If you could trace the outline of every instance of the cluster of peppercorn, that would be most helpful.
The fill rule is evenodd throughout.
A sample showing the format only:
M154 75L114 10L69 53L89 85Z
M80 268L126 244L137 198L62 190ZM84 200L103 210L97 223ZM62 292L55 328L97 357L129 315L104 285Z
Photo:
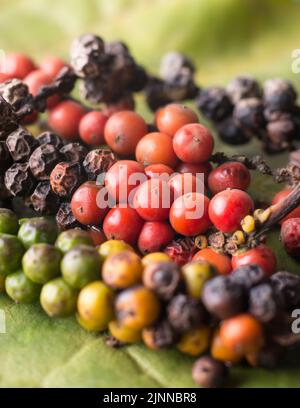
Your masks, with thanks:
M298 140L299 128L300 122L299 107L296 103L297 97L297 92L291 83L286 80L278 78L274 79L270 79L265 82L262 88L257 80L249 76L239 76L234 79L228 84L226 88L218 87L212 87L201 89L196 99L196 103L200 111L210 120L214 123L219 134L222 140L227 143L236 145L248 142L252 137L256 137L261 140L266 151L270 153L274 153L293 148L293 142Z

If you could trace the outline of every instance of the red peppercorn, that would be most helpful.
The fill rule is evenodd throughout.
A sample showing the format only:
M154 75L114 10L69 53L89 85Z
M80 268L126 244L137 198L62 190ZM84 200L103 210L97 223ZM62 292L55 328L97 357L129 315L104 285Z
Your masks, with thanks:
M195 244L195 240L190 237L181 237L175 240L174 240L167 245L164 251L177 265L182 266L191 261L193 257L193 255L197 252L197 248Z
M159 110L156 115L155 120L156 125L159 131L167 134L173 137L177 131L179 129L183 126L190 123L198 123L198 118L196 113L191 109L183 105L179 104L169 104Z
M251 178L250 172L244 164L237 162L229 162L221 165L216 168L209 174L208 181L208 185L211 192L215 194L228 188L233 189L247 190L250 184Z
M104 130L108 117L99 111L91 111L83 116L79 124L79 133L82 141L88 145L93 146L97 146L101 145L105 143L104 136Z
M204 180L207 185L209 175L212 170L212 166L210 162L199 163L197 164L188 163L180 162L178 166L177 167L176 171L180 173L190 173L197 177L198 176L202 177L202 173L203 174Z
M95 181L89 181L82 184L75 192L72 197L71 204L71 208L74 216L81 224L88 225L99 225L102 221L108 210L107 204L104 199L106 198L101 196L101 191L104 187L97 185Z
M185 194L196 192L204 194L205 192L205 187L201 179L197 178L191 174L177 174L173 176L170 178L169 183L170 188L173 193L175 199Z
M99 246L100 245L106 241L106 238L104 233L100 228L93 226L92 226L88 228L89 235L91 236L91 237L95 246Z
M48 85L52 82L52 78L45 72L39 69L31 72L24 78L24 81L27 85L31 94L35 96L40 90L42 86ZM50 96L47 100L47 108L50 109L54 107L58 103L60 99L58 95L52 95L54 96Z
M75 141L78 139L79 125L81 118L85 115L86 111L82 105L70 100L60 102L60 103L53 108L49 113L48 124L52 128L54 132L58 133L64 140L69 141Z
M11 53L7 55L6 54L5 63L5 74L12 78L24 79L30 72L36 69L35 62L34 64L33 60L26 55L21 53Z
M40 65L40 69L44 71L52 80L56 77L60 70L67 65L65 61L57 57L52 55L53 56L46 56L42 61Z
M179 159L185 162L195 164L203 162L207 162L210 158L213 150L214 144L214 140L212 135L210 131L204 126L200 124L196 123L197 124L189 124L184 126L177 131L173 139L173 146L175 153Z
M267 276L272 275L276 270L277 262L276 257L272 249L265 245L259 245L258 247L247 250L243 252L237 254L232 257L232 269L236 269L238 267L243 266L241 265L255 264L259 265L265 272Z
M165 246L171 242L175 234L173 230L168 223L160 221L153 221L149 222L145 222L145 223L140 233L138 240L138 246L139 250L143 253L148 253L161 251Z
M173 204L170 211L170 222L175 231L183 235L192 236L203 233L207 231L211 224L208 214L209 200L206 196L200 193L188 193L176 199Z
M142 229L144 222L133 208L129 207L124 208L117 205L116 207L111 209L106 216L103 223L103 230L108 240L109 239L123 240L131 245L135 245L138 239L140 233Z
M273 205L278 203L284 199L292 192L292 188L286 188L276 194L273 198L272 203ZM281 224L288 219L300 217L300 205L297 207L292 211L285 217L278 223Z
M300 217L296 218L290 218L282 223L281 230L281 239L286 250L291 256L294 256L298 258L300 257Z
M132 110L133 111L135 107L135 105L133 97L132 97L130 93L129 95L121 99L117 102L113 103L108 103L106 107L104 108L103 112L106 116L110 117L111 116L117 112L124 111Z
M204 248L196 253L193 258L193 261L206 261L212 265L218 272L218 273L222 275L226 275L230 273L232 269L231 261L230 257L222 253L216 251L210 248Z
M175 168L178 160L173 149L172 142L172 137L164 133L156 132L151 132L144 136L139 142L136 147L136 157L137 161L141 163L145 166L152 164L162 164Z
M210 202L209 209L209 216L211 221L217 229L223 232L233 232L238 229L243 218L247 215L253 212L254 206L253 200L251 198L247 193L241 190L235 189L230 190L225 190L220 192L213 197Z
M166 165L162 164L153 164L148 166L144 168L144 170L148 178L161 178L166 181L168 181L169 177L174 173L174 170L170 167Z

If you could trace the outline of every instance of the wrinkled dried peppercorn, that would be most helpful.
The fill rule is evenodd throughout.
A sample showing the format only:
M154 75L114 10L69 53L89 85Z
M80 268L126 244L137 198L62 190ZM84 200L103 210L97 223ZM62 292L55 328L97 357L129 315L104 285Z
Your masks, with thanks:
M50 174L53 169L56 165L58 163L62 160L62 154L58 151L56 147L50 144L43 144L34 150L30 157L29 162L30 169L35 178L39 180L47 180L50 178Z
M29 92L28 86L25 83L18 79L15 78L0 84L0 95L16 110L20 109L25 103L32 99L32 97Z
M71 65L77 75L83 78L99 76L102 71L103 62L105 58L104 42L100 37L92 34L83 34L74 40L71 45L70 53L71 61Z
M283 119L280 119L276 121L269 122L267 125L267 130L268 138L272 144L274 144L280 149L284 150L289 147L289 142L293 139L297 132L296 124L291 116Z
M5 172L5 185L9 192L14 196L28 196L33 190L36 183L30 171L29 164L27 163L15 163Z
M219 87L209 87L211 88L201 89L199 95L196 100L196 103L201 112L208 118L213 121L218 122L229 116L231 114L233 107L231 102L228 96L223 88Z
M230 275L230 280L234 282L243 286L246 290L250 290L253 287L262 283L266 282L266 276L264 271L259 265L255 264L247 264L249 265L244 265L234 269Z
M71 229L77 227L81 226L75 218L72 212L70 203L66 202L63 202L60 206L57 212L56 217L56 221L60 229L63 230Z
M174 297L173 298L168 305L167 309L168 319L169 322L174 329L179 332L185 332L189 330L202 324L206 318L206 314L204 309L202 305L199 300L189 297L183 294L179 294Z
M5 201L11 197L11 194L7 189L5 185L4 175L1 175L0 173L0 191L1 207L4 207L9 208L9 203L5 203Z
M152 76L148 80L147 84L145 88L145 96L148 107L153 111L157 110L158 108L167 104L171 102L172 100L167 96L165 88L164 83L165 82L160 79Z
M162 262L158 263L151 263L144 269L143 276L143 282L145 286L149 289L153 290L162 300L170 300L174 295L179 285L180 281L180 270L176 263L172 262Z
M259 320L264 323L268 322L275 318L277 311L277 304L274 292L272 287L269 283L265 283L254 287L250 290L249 295L249 312L253 315Z
M81 163L84 159L88 153L88 149L86 147L79 143L69 143L65 145L60 149L60 153L64 155L65 159L69 162L74 162Z
M249 142L251 135L250 133L241 128L232 117L229 117L217 123L216 124L216 128L218 132L219 136L224 142L228 144L235 145L243 144Z
M229 82L226 88L226 91L231 100L233 104L235 104L242 99L255 97L256 98L261 97L261 89L259 84L253 77L249 76L238 76Z
M147 73L143 67L139 65L134 65L134 70L133 77L130 82L129 80L128 89L133 92L138 92L142 90L146 86L148 79Z
M0 123L1 135L1 139L8 133L5 133L17 127L17 117L12 107L9 103L7 103L5 99L0 95Z
M174 240L169 244L167 246L164 251L167 255L169 255L172 260L180 266L181 266L192 260L193 256L198 250L197 245L196 247L195 242L192 238L186 237L184 238L179 238L175 240Z
M177 341L179 336L178 335L167 320L163 320L150 327L143 330L142 335L144 341L147 346L152 349L157 350L166 349L172 347Z
M49 181L42 181L37 185L30 198L33 207L35 211L42 214L51 215L56 213L59 207L60 203L59 197L55 194L53 192Z
M12 159L9 153L6 145L4 141L0 141L0 168L2 171L7 169L11 164L12 163Z
M263 112L264 108L263 104L261 100L257 98L246 98L248 99L243 99L238 102L235 106L233 112L233 117L241 127L247 130L255 131L259 131L264 127L265 123Z
M278 303L280 307L287 310L296 306L300 306L300 276L284 271L279 271L271 276L271 283Z
M30 132L28 132L24 127L19 126L16 130L9 134L7 138L6 142L9 152L11 156L15 162L24 162L28 160L31 154L39 145L37 141Z
M52 189L55 193L61 197L69 197L79 185L83 180L79 163L73 163L61 162L56 165L52 171L50 175L50 181Z
M83 162L83 166L89 180L96 180L99 175L107 172L110 167L116 162L116 158L114 154L111 150L103 148L105 149L98 149L92 150L87 154L85 159Z
M276 368L282 356L283 352L283 348L277 344L273 343L266 343L261 349L254 353L249 354L245 357L250 366L255 367L270 369Z
M275 111L290 111L294 107L297 96L297 92L293 86L289 81L278 78L268 80L264 83L263 90L263 96L265 104L271 109Z
M63 145L62 139L56 134L50 131L46 131L42 133L37 137L37 141L38 141L40 145L47 144L48 144L52 145L58 149L60 149Z

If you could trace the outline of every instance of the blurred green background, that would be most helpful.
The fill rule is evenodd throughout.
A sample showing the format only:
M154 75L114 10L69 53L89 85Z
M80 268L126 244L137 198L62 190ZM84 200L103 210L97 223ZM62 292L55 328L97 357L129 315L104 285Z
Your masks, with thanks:
M262 78L277 75L283 75L297 81L297 76L291 72L291 53L293 49L300 48L300 0L62 0L0 0L0 47L6 51L25 51L38 58L46 54L53 53L67 57L70 43L75 36L87 31L97 33L108 40L121 39L127 42L138 61L154 72L157 71L160 58L167 50L176 50L184 52L196 61L198 69L198 80L202 85L223 83L238 73L253 73Z

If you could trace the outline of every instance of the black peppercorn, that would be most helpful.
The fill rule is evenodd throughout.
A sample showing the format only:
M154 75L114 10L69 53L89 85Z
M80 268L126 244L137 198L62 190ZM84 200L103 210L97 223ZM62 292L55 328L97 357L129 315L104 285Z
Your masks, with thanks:
M219 136L225 143L233 145L237 145L241 144L248 143L251 138L252 134L248 132L241 128L241 126L237 124L235 120L231 116L216 124L216 128L218 132Z
M212 279L211 279L205 283L202 294L202 301L204 305L209 312L214 315L220 319L225 319L244 311L246 306L246 298L245 291L242 285L239 284L232 281L227 277L223 276L218 276Z
M248 265L243 265L233 270L230 276L230 280L238 284L243 286L246 290L250 290L253 287L262 283L266 282L266 276L264 271L259 265L255 264L246 264Z
M71 196L75 189L80 185L83 180L81 172L81 168L79 163L73 163L61 162L56 165L52 171L50 175L50 181L51 187L54 192L61 197L67 197Z
M52 145L58 149L60 149L63 145L62 139L56 134L50 131L46 131L42 133L37 137L37 141L38 141L40 145L47 144L48 144Z
M176 263L172 262L160 262L158 263L152 263L147 266L144 270L143 275L143 282L145 286L149 289L153 290L162 300L170 300L174 295L179 285L181 273L179 268Z
M238 102L235 106L233 112L233 117L240 126L245 129L256 132L265 126L265 121L263 113L264 108L263 104L261 100L257 98L246 98L248 99L243 99Z
M244 75L246 76L239 76L230 81L226 88L226 91L231 100L233 104L235 104L242 99L249 98L259 98L261 95L261 89L259 84L253 77Z
M16 130L9 134L7 138L6 142L9 152L11 156L15 162L24 162L28 160L31 154L39 145L37 141L30 132L28 132L24 127L19 126Z
M153 111L155 111L160 107L165 105L171 102L172 101L167 95L165 91L164 81L158 78L154 77L150 77L145 88L145 96L148 107Z
M295 89L292 84L288 81L280 78L271 79L266 81L263 87L263 94L264 102L268 107L274 111L288 111L292 110L295 104L297 97L297 93Z
M0 174L0 193L1 207L6 207L6 209L9 205L10 204L6 201L10 201L9 199L11 196L11 194L7 189L5 185L5 179L4 175Z
M264 323L268 322L275 318L277 311L277 305L275 295L272 287L269 283L265 283L254 287L250 290L249 295L249 312L259 320Z
M176 343L178 339L178 335L167 320L163 320L148 328L147 328L142 331L142 336L143 340L147 347L156 350L166 349L172 347Z
M116 158L114 154L111 150L103 148L105 149L98 149L92 150L87 154L85 159L83 162L83 166L89 180L97 180L98 176L107 172L112 165L116 162ZM104 180L99 180L100 184Z
M56 217L56 221L60 229L63 230L71 229L77 227L81 226L75 218L72 212L70 203L66 202L63 202L60 206L57 212Z
M204 89L200 90L199 95L196 100L196 103L200 111L208 118L213 121L218 122L227 117L231 114L233 106L228 96L223 88L219 87L211 87Z
M6 81L0 84L0 95L12 106L14 110L18 110L30 99L30 95L28 87L25 83L18 79L14 78Z
M0 123L1 135L0 139L2 140L8 133L6 133L17 127L17 117L15 111L14 111L12 106L0 95Z
M29 164L27 163L15 163L9 168L8 168L5 174L5 185L8 191L14 196L28 196L33 190L35 186L35 181L30 171Z
M283 349L279 344L267 342L261 349L256 352L246 355L246 359L250 366L269 369L273 369L277 367L283 354Z
M129 83L128 85L128 89L133 92L138 92L142 90L146 86L148 79L147 73L143 67L139 65L135 65L134 67L133 78Z
M60 149L60 153L64 155L65 159L69 162L73 162L82 163L88 152L88 150L86 147L79 143L69 143L65 145Z
M39 180L47 180L50 178L50 174L53 169L56 165L58 163L62 160L62 156L60 152L56 148L56 147L50 144L43 144L34 150L30 157L29 162L30 169L35 178Z
M268 138L272 144L273 144L284 150L289 146L289 142L293 139L297 132L296 125L291 115L289 118L287 117L284 119L280 119L276 121L269 122L266 127Z
M168 305L167 309L168 319L169 322L174 329L179 332L185 332L202 324L206 318L206 314L204 309L200 301L196 299L187 296L183 294L179 294L174 297L173 298Z
M9 153L6 145L4 141L0 141L0 170L2 171L7 169L12 163L12 159Z
M60 202L59 197L55 194L53 192L49 181L42 181L37 185L30 198L33 207L35 211L42 214L51 215L56 213L59 207Z
M271 276L270 280L278 303L281 308L288 310L296 306L299 306L300 302L300 277L297 275L289 272L283 271L279 271Z
M228 369L225 364L217 360L216 360L209 356L203 356L196 361L193 366L192 373L193 379L197 385L207 388L213 388L222 387L225 383L228 376Z

